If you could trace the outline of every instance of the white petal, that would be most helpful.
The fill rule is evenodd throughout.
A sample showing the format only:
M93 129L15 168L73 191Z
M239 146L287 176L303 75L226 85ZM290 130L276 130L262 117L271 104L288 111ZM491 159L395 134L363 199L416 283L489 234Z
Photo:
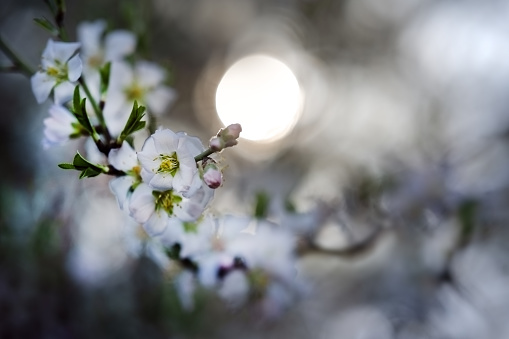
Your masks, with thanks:
M137 155L133 148L125 140L121 147L117 149L112 149L108 156L108 160L111 165L117 169L123 171L128 171L132 170L136 166L138 166L138 160Z
M244 273L238 270L232 272L226 276L223 280L221 287L218 292L222 299L223 299L233 307L238 307L242 305L247 299L248 294L249 290L249 283Z
M155 173L154 177L150 180L149 185L156 190L165 191L173 188L173 177L168 173Z
M131 66L125 62L120 61L116 61L111 63L110 78L108 92L113 91L117 91L123 93L126 87L130 86L134 80L133 71Z
M136 45L136 38L134 34L128 31L124 30L117 30L108 34L105 38L105 53L107 61L112 61L121 59L126 56L133 53L135 49Z
M151 171L148 171L145 169L143 167L140 174L142 178L142 181L147 183L148 182L152 179L155 174Z
M169 218L165 211L155 211L148 220L143 226L147 234L152 237L162 234L166 229Z
M76 52L80 48L81 44L76 42L77 43L57 42L51 40L48 42L48 46L51 46L51 51L50 55L51 55L53 60L57 60L63 63L67 62Z
M154 173L158 170L161 163L161 161L158 154L141 151L137 153L137 156L140 163L144 169L153 173Z
M130 214L137 222L144 223L148 221L148 220L155 211L155 200L152 194L152 189L148 185L144 184L140 184L134 191L131 197L129 206Z
M82 62L78 55L73 56L68 62L68 79L72 82L77 81L80 77L82 73Z
M38 103L44 102L48 97L56 83L55 79L44 72L36 72L31 78L31 84L32 90L36 99Z
M117 199L120 209L124 210L124 206L128 196L129 191L131 187L134 183L134 178L130 176L123 176L110 180L109 185L110 189Z
M55 104L62 105L66 103L71 100L74 92L75 86L69 82L63 82L59 84L54 88L54 100Z
M151 112L158 116L163 114L165 110L176 98L176 94L175 90L169 87L163 86L159 86L152 91L148 92L145 97L146 103Z
M177 243L181 242L184 233L182 225L182 221L177 218L169 218L166 229L158 238L165 247L170 247Z
M101 47L101 38L104 31L106 27L106 22L103 20L97 20L93 22L83 22L78 25L77 29L77 33L78 39L82 45L81 49L84 54L89 55L100 53Z
M155 148L158 154L170 155L177 150L178 144L178 136L172 131L168 129L158 130L152 135L155 146Z
M162 83L166 77L166 73L164 69L158 65L154 63L145 61L141 61L135 64L135 69L136 79L141 87L148 88L150 89Z

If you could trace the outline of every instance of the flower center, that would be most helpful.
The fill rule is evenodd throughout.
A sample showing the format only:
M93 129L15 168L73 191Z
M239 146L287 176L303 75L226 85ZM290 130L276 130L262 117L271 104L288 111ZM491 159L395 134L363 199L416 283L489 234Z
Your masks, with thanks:
M145 92L145 89L137 84L138 83L134 82L128 87L124 90L126 96L128 100L133 101L135 100L140 101L142 100Z
M153 191L152 193L155 199L155 202L156 210L162 210L166 211L170 217L173 213L173 211L174 205L179 203L183 200L180 196L176 195L174 195L172 190L162 192L158 191Z
M89 66L93 68L98 68L103 64L104 60L103 56L100 52L96 54L89 57L88 62Z
M67 66L66 64L62 64L57 62L55 67L49 67L46 69L46 73L52 77L56 78L58 82L68 81L68 71Z
M156 173L170 173L174 177L176 172L179 167L179 162L177 158L176 152L174 152L174 153L170 155L166 155L160 154L159 158L161 162L160 166ZM155 160L158 158L154 159Z

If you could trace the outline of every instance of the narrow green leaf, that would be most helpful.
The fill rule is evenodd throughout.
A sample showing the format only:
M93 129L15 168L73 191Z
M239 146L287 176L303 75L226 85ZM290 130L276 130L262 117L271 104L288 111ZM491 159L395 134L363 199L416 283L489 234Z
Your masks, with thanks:
M34 18L34 22L44 29L46 30L53 35L57 35L58 34L58 30L47 18L43 17L44 18Z
M75 88L73 96L73 109L75 113L76 114L77 114L81 113L81 108L80 104L81 100L80 95L79 86L78 84Z
M97 170L96 168L90 167L82 171L79 177L79 179L85 178L88 177L93 177L97 176L103 172Z
M106 93L107 90L109 86L110 73L111 67L111 62L107 62L101 69L100 67L100 74L101 82L100 89L102 94Z
M76 168L73 164L69 163L60 163L62 164L58 164L58 168L59 167L63 169L76 169Z
M124 128L119 137L119 141L121 142L127 138L131 134L139 130L144 128L147 122L141 121L145 114L145 106L138 106L137 101L134 101L133 108Z

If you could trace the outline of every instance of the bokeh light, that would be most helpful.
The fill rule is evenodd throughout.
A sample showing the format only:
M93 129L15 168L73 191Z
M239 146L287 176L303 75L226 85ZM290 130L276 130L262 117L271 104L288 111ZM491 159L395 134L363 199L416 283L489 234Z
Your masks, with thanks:
M282 138L289 133L297 121L301 113L303 97L297 80L290 68L280 61L272 57L264 55L252 55L239 60L229 68L219 83L216 94L216 106L219 117L223 124L240 123L243 127L242 138L260 142L269 142Z

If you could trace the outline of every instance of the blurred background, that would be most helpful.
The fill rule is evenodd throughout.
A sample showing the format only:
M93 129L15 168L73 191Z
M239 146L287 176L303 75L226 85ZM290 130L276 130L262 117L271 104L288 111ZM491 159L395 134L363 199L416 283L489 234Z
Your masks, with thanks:
M0 338L150 337L277 338L509 338L509 289L509 234L507 227L509 217L509 3L505 1L365 0L192 0L68 2L65 23L72 40L75 36L79 22L107 19L109 29L129 29L138 35L138 54L167 68L171 75L168 83L179 93L176 101L158 121L162 126L207 140L225 124L241 122L245 132L238 146L223 152L225 184L216 193L210 210L219 214L251 214L257 193L270 194L274 213L287 200L302 214L328 210L315 237L316 246L300 253L296 276L307 283L308 294L278 318L265 322L247 306L233 312L206 291L198 292L196 308L191 312L181 310L174 290L154 258L142 253L132 235L137 230L120 211L104 176L78 181L76 173L59 169L55 164L70 161L76 150L85 148L81 141L43 151L43 122L50 104L37 105L26 76L5 72L0 75L2 162L0 173ZM34 17L52 17L42 0L4 1L0 7L0 35L35 69L49 35L32 22ZM0 54L1 66L10 64L4 54Z

